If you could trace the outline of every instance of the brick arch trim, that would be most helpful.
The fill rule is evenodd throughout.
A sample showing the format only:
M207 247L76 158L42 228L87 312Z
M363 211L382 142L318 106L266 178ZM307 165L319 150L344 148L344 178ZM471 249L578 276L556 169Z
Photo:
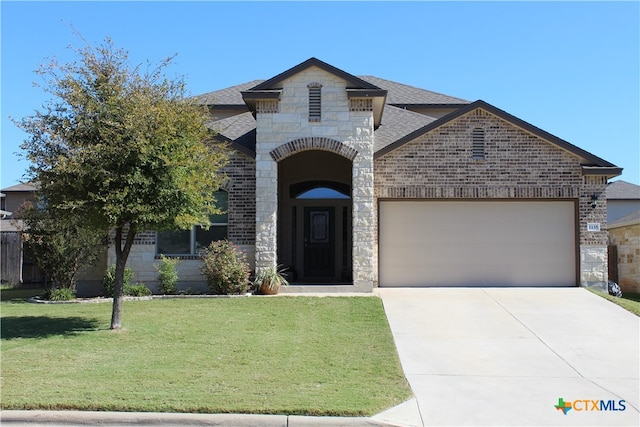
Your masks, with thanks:
M358 153L356 150L339 141L324 137L306 137L291 141L276 148L270 152L271 157L277 162L278 162L290 156L304 151L315 150L328 151L339 155L353 161Z

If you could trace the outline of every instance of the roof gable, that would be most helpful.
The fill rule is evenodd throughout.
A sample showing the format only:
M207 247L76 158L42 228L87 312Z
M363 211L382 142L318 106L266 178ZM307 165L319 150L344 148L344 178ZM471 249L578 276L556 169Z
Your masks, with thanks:
M279 99L283 88L283 81L304 71L311 67L315 67L346 81L346 89L348 98L368 98L372 100L373 104L374 127L378 127L380 124L384 108L386 101L387 91L357 77L315 58L311 58L306 61L281 73L276 76L261 83L245 91L240 92L249 110L255 115L256 111L256 100Z
M407 135L393 143L381 149L374 154L376 158L380 157L423 135L475 110L479 108L484 110L494 115L503 120L555 145L564 150L582 159L583 163L583 173L589 175L597 175L616 176L621 174L622 169L570 143L524 121L482 100L478 100L459 109Z
M282 81L292 76L313 66L317 67L325 71L343 79L348 83L347 87L351 89L361 89L380 90L380 88L368 82L326 63L313 57L271 78L253 87L248 91L255 91L281 89L281 85Z

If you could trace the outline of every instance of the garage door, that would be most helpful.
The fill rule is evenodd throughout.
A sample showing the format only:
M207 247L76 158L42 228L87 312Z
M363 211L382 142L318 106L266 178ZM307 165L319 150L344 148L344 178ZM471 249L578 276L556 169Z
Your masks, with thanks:
M381 201L379 220L379 286L393 287L416 286L576 286L575 204L571 201Z

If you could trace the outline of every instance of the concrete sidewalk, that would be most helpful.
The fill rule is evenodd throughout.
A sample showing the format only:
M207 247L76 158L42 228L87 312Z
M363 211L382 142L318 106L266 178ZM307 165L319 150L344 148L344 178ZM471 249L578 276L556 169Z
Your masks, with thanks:
M468 288L382 289L376 291L382 298L404 371L416 397L416 415L406 425L534 425L539 426L574 425L591 426L614 425L640 426L639 403L640 330L638 317L582 288ZM560 398L575 405L566 414L555 408ZM591 402L602 400L604 407Z

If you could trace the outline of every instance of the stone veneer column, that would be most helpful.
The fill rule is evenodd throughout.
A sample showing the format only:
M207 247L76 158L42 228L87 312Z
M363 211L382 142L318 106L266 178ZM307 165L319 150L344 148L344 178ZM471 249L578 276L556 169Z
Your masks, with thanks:
M581 191L579 205L580 249L580 285L586 287L598 284L606 284L608 280L608 235L606 219L607 206L606 201L606 188L607 178L602 176L584 176ZM590 231L586 228L588 223L600 224L600 231ZM593 205L592 195L598 195L597 204Z
M375 232L376 214L374 198L373 121L372 115L367 115L356 129L356 136L350 138L349 145L357 150L358 154L353 162L352 175L352 197L353 209L352 230L353 248L352 252L353 262L353 281L355 286L364 290L371 290L376 280L377 266L375 249Z

